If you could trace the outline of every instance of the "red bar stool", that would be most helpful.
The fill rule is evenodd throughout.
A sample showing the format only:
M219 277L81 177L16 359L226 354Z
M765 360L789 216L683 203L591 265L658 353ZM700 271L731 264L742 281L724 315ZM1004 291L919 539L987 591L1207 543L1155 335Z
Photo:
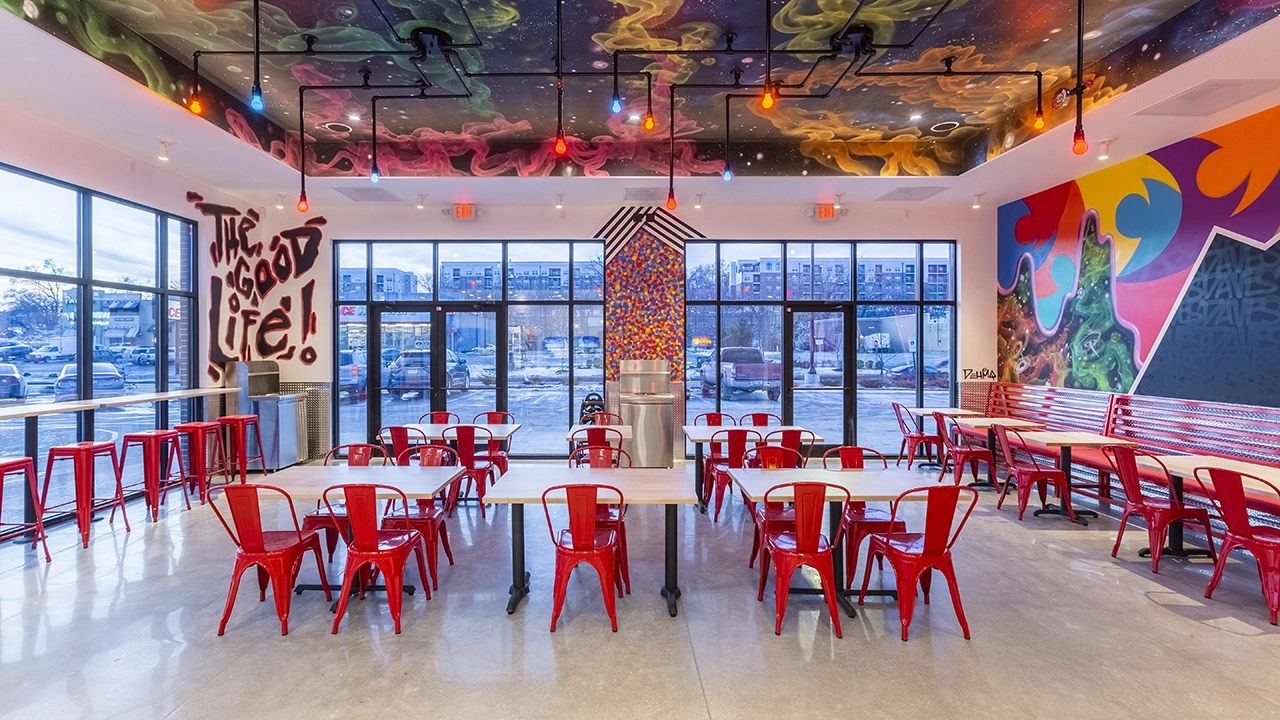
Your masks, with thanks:
M10 531L4 528L22 528L34 531L32 538L32 549L35 549L37 541L43 545L47 563L52 560L48 550L42 515L42 508L34 460L28 457L16 457L14 458L0 458L0 518L3 518L3 492L4 480L8 475L16 473L25 473L28 485L35 507L35 521L31 523L24 522L16 523L10 523L0 522L0 534L6 534Z
M179 444L181 433L175 430L157 429L125 434L123 438L119 465L123 469L130 446L140 447L143 454L143 479L141 485L152 523L158 520L159 505L166 500L168 491L174 488L181 488L188 510L191 508ZM162 447L167 441L169 448L167 459L163 457ZM178 472L174 477L173 466L176 459ZM136 483L127 488L138 487Z
M131 531L125 510L121 477L121 466L118 459L115 443L111 441L87 441L50 448L48 455L45 478L39 501L43 513L60 510L74 504L83 547L87 548L89 538L92 515L95 509L103 509L107 506L113 507L109 522L113 522L115 509L119 507L127 532ZM74 467L75 499L52 507L46 503L54 462L62 459L72 459ZM115 477L115 492L111 498L95 498L95 462L98 456L110 456ZM100 500L108 502L101 508L95 508L94 503Z
M238 470L242 485L247 482L247 466L250 462L257 461L266 475L265 460L257 415L250 414L222 416L218 420L219 424L224 428L230 431L231 441L228 462L229 468L233 474ZM258 454L251 456L247 455L248 428L252 424L254 433L258 446Z
M175 425L173 429L187 437L188 458L187 471L183 479L197 490L201 504L207 502L212 476L216 473L222 473L225 483L229 483L230 479L225 449L221 441L221 424L216 421L196 421ZM210 462L209 452L214 450L214 463Z

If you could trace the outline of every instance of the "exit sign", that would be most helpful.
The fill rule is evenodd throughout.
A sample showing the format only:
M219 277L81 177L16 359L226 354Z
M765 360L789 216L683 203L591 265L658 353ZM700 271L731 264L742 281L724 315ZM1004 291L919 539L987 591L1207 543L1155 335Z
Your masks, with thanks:
M476 219L476 208L474 204L455 204L453 216L455 220L462 221L472 221Z
M815 204L814 209L813 216L816 221L834 221L837 216L837 210L834 204Z

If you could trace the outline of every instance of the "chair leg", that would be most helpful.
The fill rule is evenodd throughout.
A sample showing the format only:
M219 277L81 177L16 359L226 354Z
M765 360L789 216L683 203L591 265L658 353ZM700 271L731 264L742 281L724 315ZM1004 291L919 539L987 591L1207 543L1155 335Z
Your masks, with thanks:
M357 575L362 563L353 560L349 554L344 572L343 579L331 633L336 634L350 598L353 582L357 580Z
M314 552L321 585L325 593L326 602L332 602L332 594L325 569L322 553L317 539L310 549Z
M908 629L911 622L914 609L917 579L920 572L916 567L900 567L898 563L893 561L893 556L890 556L890 563L895 574L899 604L901 631L901 635L904 642L908 640Z
M825 566L819 570L824 595L837 639L842 637L842 631L839 616L839 611L836 600L837 589L834 582L834 563L831 555L827 553L824 557Z
M753 542L748 567L753 568L757 557L760 553L761 539L761 530L758 523L753 527Z
M624 584L626 594L630 594L629 565L628 560L629 560L625 522L620 520L618 524L619 555L618 564L619 571Z
M791 557L784 555L774 560L776 570L775 579L775 635L781 635L781 628L785 614L790 586L790 579L795 568L794 562Z
M430 575L431 589L438 589L438 582L437 578L439 546L438 539L439 531L443 524L437 522L423 528L423 537L425 548L427 569ZM424 583L428 580L424 577Z
M947 555L943 563L939 565L939 569L942 573L947 581L956 614L966 640L970 639L970 633L966 618L963 609L953 566L950 555Z
M449 565L453 565L454 561L449 544L447 526L442 519L439 525L439 539L448 561Z
M1116 538L1111 555L1113 558L1117 557L1118 550L1121 545L1123 535L1129 518L1132 512L1132 506L1127 504L1120 520Z
M858 601L859 606L863 604L868 590L873 557L881 557L875 550L874 541L869 545L864 570L864 576Z
M1168 519L1153 517L1146 518L1150 555L1153 574L1158 574L1159 565L1164 549L1167 533Z
M229 591L223 615L219 625L217 634L221 637L224 633L226 625L232 612L240 581L243 573L252 565L241 560L241 558L237 557L231 580Z
M385 567L377 566L382 572L384 585L388 601L389 609L393 619L395 634L401 634L401 615L403 603L403 579L404 567L394 568L389 565Z
M282 560L276 560L268 572L271 578L272 592L281 626L281 635L288 635L288 622L293 586L291 569L292 563L287 566Z
M767 581L768 573L771 560L771 554L766 543L761 549L758 588L758 601L763 602L764 591Z
M567 583L573 568L577 563L557 552L553 597L553 612L550 627L551 632L554 632L563 607L567 590Z
M434 575L428 569L426 558L427 552L425 538L421 538L419 543L415 546L414 550L417 560L419 574L423 584L426 599L430 600L432 596L432 588L436 587Z
M613 586L615 576L614 555L610 553L602 553L592 557L589 562L596 570L598 574L607 615L610 619L613 632L617 632L616 600L613 594Z
M1230 553L1237 545L1231 536L1227 536L1224 540L1216 561L1214 571L1208 584L1205 593L1205 598L1211 598L1212 593L1220 581L1225 565L1227 559Z
M900 448L895 465L896 466L900 466L903 454L906 448L907 441L905 437L900 445Z
M259 565L257 574L260 593L260 602L264 602L265 598L266 590L269 586L270 582L270 575L266 567Z

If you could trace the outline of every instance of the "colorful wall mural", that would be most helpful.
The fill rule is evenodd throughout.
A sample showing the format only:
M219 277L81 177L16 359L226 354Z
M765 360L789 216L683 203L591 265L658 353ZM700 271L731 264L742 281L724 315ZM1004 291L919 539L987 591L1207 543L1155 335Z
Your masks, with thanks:
M636 358L665 358L671 362L673 387L684 383L684 300L685 266L683 253L642 229L606 263L606 381L617 381L619 360Z
M1279 106L1003 206L998 213L998 359L1000 380L1120 392L1138 392L1176 397L1280 405L1280 392L1270 387L1280 372L1280 246L1280 145L1273 140L1280 128Z
M207 248L212 268L209 278L209 308L205 331L210 334L207 373L211 380L219 382L225 362L272 359L286 365L292 361L310 366L317 361L316 265L321 248L325 218L313 217L296 227L278 231L269 241L255 240L261 219L255 208L243 212L230 206L206 202L198 193L188 192L186 197L202 215L213 218L215 233Z

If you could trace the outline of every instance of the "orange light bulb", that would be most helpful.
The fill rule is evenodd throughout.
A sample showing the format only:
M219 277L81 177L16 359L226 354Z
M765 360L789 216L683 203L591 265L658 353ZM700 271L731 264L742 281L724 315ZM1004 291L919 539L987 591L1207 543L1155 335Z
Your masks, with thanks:
M1045 126L1045 121L1043 111L1037 110L1035 114L1035 118L1033 123L1033 127L1037 130L1042 130Z
M300 194L299 200L297 204L297 208L299 212L307 212L309 209L309 205L305 191Z
M774 96L771 90L766 90L762 96L761 103L762 108L767 110L773 108L775 104Z
M565 140L562 136L557 136L554 146L554 151L556 155L561 156L565 155L567 152L567 144Z
M1088 146L1082 129L1077 129L1074 135L1073 152L1078 155L1084 155L1088 150Z
M671 210L675 210L677 206L676 197L675 199L674 190L670 191L668 196L666 205L667 209Z
M646 114L643 126L646 131L651 131L655 128L656 124L655 120L651 112Z
M189 109L192 113L196 114L200 114L202 111L202 104L198 97L193 96L189 103Z

